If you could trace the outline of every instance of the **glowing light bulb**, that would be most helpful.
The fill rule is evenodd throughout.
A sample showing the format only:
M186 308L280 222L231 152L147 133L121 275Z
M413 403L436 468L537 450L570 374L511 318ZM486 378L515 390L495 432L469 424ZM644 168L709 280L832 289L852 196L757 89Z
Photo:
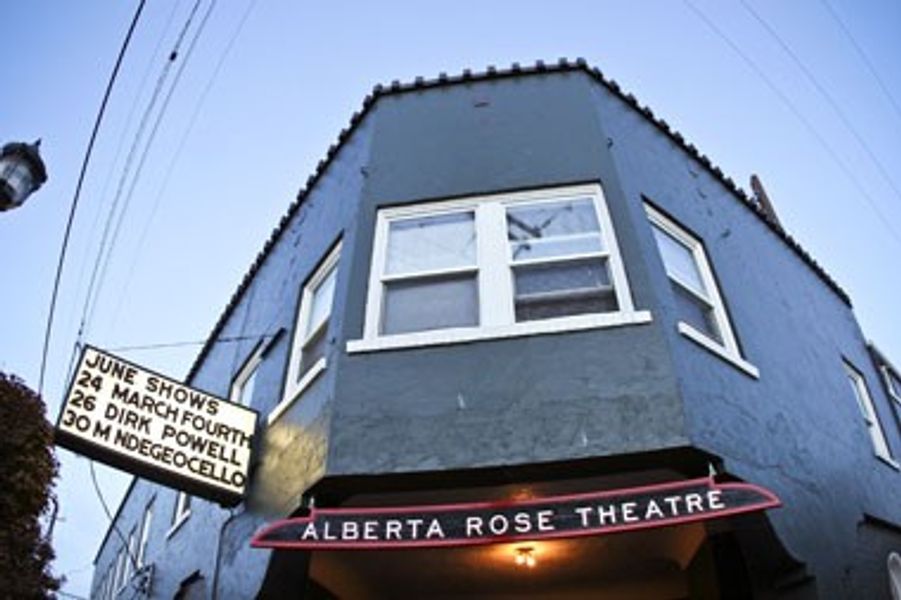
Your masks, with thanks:
M533 568L536 566L537 562L533 554L533 548L529 547L518 548L514 557L515 565L522 567Z

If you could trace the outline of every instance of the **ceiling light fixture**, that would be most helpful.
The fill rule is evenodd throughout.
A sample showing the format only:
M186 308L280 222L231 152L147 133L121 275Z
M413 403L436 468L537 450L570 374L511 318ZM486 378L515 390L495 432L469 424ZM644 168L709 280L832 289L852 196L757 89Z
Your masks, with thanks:
M521 567L534 568L536 565L536 560L534 554L534 549L531 547L524 547L516 549L515 560L515 564Z

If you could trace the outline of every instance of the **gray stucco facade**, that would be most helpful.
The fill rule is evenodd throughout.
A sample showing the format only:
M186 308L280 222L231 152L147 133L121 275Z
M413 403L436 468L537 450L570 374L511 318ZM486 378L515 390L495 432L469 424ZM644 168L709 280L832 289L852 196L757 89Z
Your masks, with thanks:
M760 208L687 143L596 72L579 63L489 73L377 89L293 205L229 305L191 372L188 384L227 397L236 374L254 352L264 348L251 403L264 422L247 501L229 511L194 497L188 518L172 529L177 491L136 479L115 519L124 534L138 527L148 504L154 512L144 562L154 565L148 589L151 597L172 598L187 580L204 597L232 598L287 595L348 596L313 578L309 555L249 548L250 535L268 522L295 514L313 498L317 506L338 506L380 499L499 498L520 482L551 489L573 480L642 482L644 476L701 477L713 467L720 476L764 486L780 497L783 507L706 532L710 539L727 532L731 543L713 550L711 561L743 561L737 580L722 566L716 590L689 581L681 597L890 598L887 556L901 549L901 472L877 456L843 365L850 364L863 376L890 452L901 458L899 416L844 293ZM592 183L601 186L635 310L651 314L646 322L386 349L348 350L364 336L377 217L387 207ZM682 333L677 302L646 211L651 204L701 241L748 371ZM340 243L322 370L297 398L284 398L302 290L328 253ZM92 597L107 597L122 539L110 532L96 556ZM568 589L556 597L592 597ZM126 584L119 597L133 597L135 586ZM267 417L277 405L280 413L268 424ZM258 335L239 343L216 342Z

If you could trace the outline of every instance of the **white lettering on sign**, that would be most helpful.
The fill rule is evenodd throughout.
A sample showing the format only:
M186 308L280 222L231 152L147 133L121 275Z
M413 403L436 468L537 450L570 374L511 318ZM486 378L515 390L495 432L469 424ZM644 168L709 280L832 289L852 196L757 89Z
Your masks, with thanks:
M256 412L151 372L89 346L84 352L62 408L57 428L61 445L110 463L109 455L116 457L119 467L124 462L152 468L161 483L177 487L186 479L213 492L209 495L238 498L244 494L250 461L251 443L257 420Z

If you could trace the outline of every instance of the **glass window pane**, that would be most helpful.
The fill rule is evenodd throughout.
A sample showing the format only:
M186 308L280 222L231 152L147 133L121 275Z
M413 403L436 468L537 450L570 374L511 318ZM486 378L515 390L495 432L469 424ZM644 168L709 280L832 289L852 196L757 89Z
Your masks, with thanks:
M901 402L901 379L892 373L889 373L889 378L891 385L891 391L896 398Z
M308 336L329 316L333 300L336 275L336 268L332 267L325 279L319 284L313 292L309 318L305 334Z
M298 382L303 376L318 360L324 356L327 348L327 337L328 327L324 326L311 337L307 341L301 349L301 361L297 375Z
M522 266L514 268L516 321L525 321L570 315L616 311L618 307L607 269L606 261L599 260L568 263Z
M238 399L239 403L245 406L249 406L252 398L255 385L255 380L259 369L258 367L253 369L253 370L243 383L241 387L240 395Z
M706 298L707 294L695 259L690 249L656 226L654 226L653 230L667 273L690 287L700 295Z
M142 523L141 530L141 536L139 550L137 559L137 563L139 567L143 566L145 563L147 548L153 512L152 504L147 506Z
M868 406L865 399L862 394L861 385L859 379L859 375L852 373L849 369L848 379L858 405L861 414L867 423L871 422L872 418L870 414Z
M448 276L437 278L420 278L411 280L390 282L386 284L382 333L392 334L455 327L478 326L478 296L476 275L467 273L463 275Z
M718 343L723 344L722 337L717 324L713 308L674 281L672 285L674 292L679 319Z
M507 209L507 235L511 245L513 261L549 257L555 257L602 251L603 245L600 234L600 229L593 201L589 198L527 205L517 205Z
M474 266L476 261L476 237L474 223L474 212L463 212L451 214L398 220L390 222L385 274L399 274L448 269L458 267Z

